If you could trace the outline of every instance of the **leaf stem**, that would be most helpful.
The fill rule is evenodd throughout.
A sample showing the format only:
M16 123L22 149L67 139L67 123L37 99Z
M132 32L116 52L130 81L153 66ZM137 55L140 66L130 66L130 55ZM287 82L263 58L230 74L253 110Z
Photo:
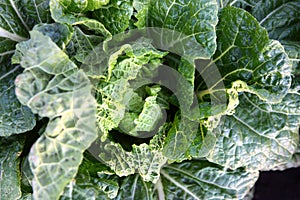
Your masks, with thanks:
M27 38L25 38L16 34L12 33L11 33L8 31L0 27L0 37L8 38L9 39L17 42L21 42L27 40Z
M0 77L0 81L1 80L5 78L11 74L13 73L21 67L19 65L17 66L11 70L7 73Z
M161 178L159 178L156 184L156 188L158 193L158 200L165 200L165 195L163 190L163 186L161 180Z

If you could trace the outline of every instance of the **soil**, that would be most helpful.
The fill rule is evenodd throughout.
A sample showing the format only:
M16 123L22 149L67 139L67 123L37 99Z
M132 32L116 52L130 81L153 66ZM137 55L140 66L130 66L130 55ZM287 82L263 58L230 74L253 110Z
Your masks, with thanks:
M292 168L284 171L277 171L261 172L258 180L255 186L255 192L253 200L300 200L300 168Z

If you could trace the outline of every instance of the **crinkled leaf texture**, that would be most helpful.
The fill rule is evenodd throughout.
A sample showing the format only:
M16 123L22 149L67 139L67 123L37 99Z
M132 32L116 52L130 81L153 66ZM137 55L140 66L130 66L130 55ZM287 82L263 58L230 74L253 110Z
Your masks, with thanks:
M162 28L157 35L158 42L166 46L169 51L173 50L180 55L185 55L189 57L210 58L216 50L216 36L215 27L218 21L217 15L218 11L217 1L213 0L191 0L187 1L179 0L173 0L158 1L150 0L142 11L145 12L144 19L139 15L139 21L146 21L142 26L153 27L158 27ZM197 45L193 44L197 42ZM195 48L190 48L192 46Z
M50 7L51 15L54 20L55 21L59 23L63 23L74 26L75 25L81 25L88 29L89 30L93 31L105 37L110 38L111 34L103 24L99 21L95 19L90 18L86 13L89 11L92 11L101 7L109 2L108 0L95 0L89 1L85 0L80 2L72 0L71 1L63 0L50 0Z
M298 0L271 0L269 1L261 0L256 2L250 12L259 22L262 26L266 28L269 34L270 38L274 39L283 40L292 40L296 41L300 39L299 33L300 29L300 4Z
M10 64L10 60L11 56L6 56L0 57L1 68L0 69L0 136L8 136L14 134L22 133L26 131L30 130L34 127L36 123L34 115L28 107L24 106L20 103L16 97L15 92L14 80L17 75L22 72L21 67L19 66L14 66Z
M75 64L71 62L66 54L48 37L37 31L30 31L31 39L25 42L19 43L15 54L13 58L13 63L18 63L24 68L24 72L15 79L17 97L21 103L28 106L33 112L50 119L47 127L44 133L31 148L29 159L31 168L34 175L32 182L33 194L33 199L57 199L62 193L66 185L75 177L78 167L82 160L83 156L82 154L97 137L96 128L96 103L91 93L91 85L87 77L82 71L78 70Z
M107 199L111 199L117 196L118 191L119 187L118 182L118 176L110 172L105 165L101 163L96 160L90 160L89 158L85 157L79 168L78 174L67 186L63 194L60 199L68 200L79 199L95 199L100 200Z
M299 94L287 94L280 104L270 104L261 100L254 95L244 94L240 94L240 102L234 114L223 116L220 123L217 128L214 129L214 133L218 136L216 145L210 154L207 158L212 162L217 163L226 167L233 169L240 167L245 167L250 170L270 170L273 168L288 162L292 155L296 150L299 138L298 131L300 121L299 110Z
M210 70L211 66L215 63L217 65L222 77L216 84L206 90L199 93L200 98L206 94L218 93L219 91L213 88L218 86L218 83L223 82L226 88L230 88L234 85L233 82L238 81L242 81L240 86L236 89L240 92L245 91L256 94L262 100L275 103L280 101L287 93L291 83L291 67L290 62L281 44L277 41L269 40L266 30L258 24L255 18L245 11L244 10L232 7L225 7L220 13L220 21L217 28L218 46L216 53L214 55L214 61L205 66L201 66L202 71Z
M120 144L116 144L111 142L111 143L105 145L104 150L100 155L101 160L102 160L119 176L128 176L135 173L139 173L143 181L156 183L159 178L160 168L166 163L167 159L162 153L161 149L153 146L157 144L149 144L133 145L131 152L128 152L123 149Z
M105 5L98 9L93 12L93 16L102 23L104 24L104 25L109 31L111 33L114 35L120 33L121 33L126 30L129 26L130 21L133 14L133 5L132 0L110 0L109 4Z
M20 159L20 155L24 146L25 142L25 140L24 136L9 136L11 137L4 138L0 138L0 194L0 199L18 199L22 196L21 189L21 179L19 171Z
M222 117L218 125L212 132L218 137L216 145L213 150L207 158L212 162L234 169L241 167L246 167L252 170L268 170L287 161L293 153L297 145L298 137L297 133L299 122L299 116L293 112L299 103L292 100L290 95L287 95L291 82L291 66L288 57L279 42L268 39L267 33L251 15L240 9L229 7L223 9L220 15L220 23L218 27L218 49L215 58L216 63L222 75L225 85L231 84L232 88L227 91L229 95L229 107L233 105L233 111ZM293 95L293 99L299 96ZM276 102L278 104L270 104Z
M169 165L162 169L161 174L161 179L157 185L158 196L162 199L195 199L199 200L203 199L207 200L212 199L242 199L248 192L252 188L258 177L258 172L248 172L242 169L238 169L234 171L223 169L222 167L206 161L201 161L195 160L193 161L186 161L179 164L175 164Z
M0 20L0 94L0 136L7 136L24 132L32 129L35 125L35 120L34 116L26 106L22 106L18 101L15 95L13 81L17 75L23 70L18 66L12 66L10 60L15 48L16 43L25 40L29 36L28 31L37 23L48 22L50 19L49 14L51 13L47 11L48 5L48 1L41 0L37 0L33 2L29 1L18 0L14 1L10 0L2 0L0 4L1 15Z

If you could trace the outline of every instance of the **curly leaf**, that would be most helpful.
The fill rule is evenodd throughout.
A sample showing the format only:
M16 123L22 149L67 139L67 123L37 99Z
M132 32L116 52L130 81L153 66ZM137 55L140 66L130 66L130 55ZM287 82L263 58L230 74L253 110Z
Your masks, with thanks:
M68 59L67 55L62 52L50 38L36 31L32 31L30 40L17 45L17 50L14 56L13 61L20 64L25 69L23 73L16 78L16 94L21 103L28 106L33 112L38 114L43 117L48 117L50 120L44 133L36 142L31 149L29 157L30 165L34 175L32 183L34 199L57 199L62 193L66 185L75 177L78 167L81 162L83 157L82 152L97 138L96 127L96 103L91 93L91 85L88 79L83 72L78 70L75 64Z
M93 11L93 16L102 23L103 23L106 28L114 35L120 33L124 31L129 27L129 23L133 14L133 9L132 0L121 0L123 1L117 0L111 0L109 4L105 6L103 6L99 9L94 12Z
M156 96L150 96L145 99L145 101L143 109L139 115L134 121L135 126L134 129L129 132L129 134L130 134L137 137L137 136L141 137L141 131L143 135L146 131L146 135L143 136L146 137L148 131L148 133L154 131L161 122L163 118L163 114L161 109L159 105L156 101Z
M167 159L162 153L160 149L156 149L153 145L142 144L137 146L138 145L132 145L132 151L128 152L123 149L120 144L115 143L111 142L104 146L104 148L100 154L100 158L119 176L127 176L135 173L139 173L143 180L147 182L151 181L154 183L158 180L161 167L166 163Z
M80 3L76 3L78 2L73 0L72 1L62 0L50 0L50 7L51 15L54 20L59 23L65 23L72 26L77 25L82 25L88 29L93 31L107 38L111 38L111 34L104 25L100 22L94 19L89 18L89 16L85 13L88 11L92 11L95 9L99 8L103 5L107 4L108 2L107 0L101 1L103 0L86 1L88 0L81 1Z
M105 141L107 137L108 131L110 131L114 128L117 128L123 118L124 118L126 109L131 109L130 107L134 105L131 98L136 95L133 90L132 82L134 83L135 79L140 79L144 80L148 78L148 72L150 64L153 74L161 61L159 60L166 54L155 49L145 41L141 40L131 45L127 44L120 47L120 49L112 53L107 63L104 63L108 68L103 74L106 80L100 80L100 83L96 87L96 95L99 96L97 110L97 120L99 124L99 127L102 132L101 140ZM138 120L134 123L138 124L142 120ZM122 57L121 61L118 60Z

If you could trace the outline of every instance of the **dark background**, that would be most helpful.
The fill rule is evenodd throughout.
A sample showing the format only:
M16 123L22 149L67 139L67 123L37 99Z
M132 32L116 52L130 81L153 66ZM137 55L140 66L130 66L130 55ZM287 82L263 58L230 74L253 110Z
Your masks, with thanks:
M258 180L255 186L255 191L253 200L300 200L300 168L292 168L282 171L275 171L261 172Z

